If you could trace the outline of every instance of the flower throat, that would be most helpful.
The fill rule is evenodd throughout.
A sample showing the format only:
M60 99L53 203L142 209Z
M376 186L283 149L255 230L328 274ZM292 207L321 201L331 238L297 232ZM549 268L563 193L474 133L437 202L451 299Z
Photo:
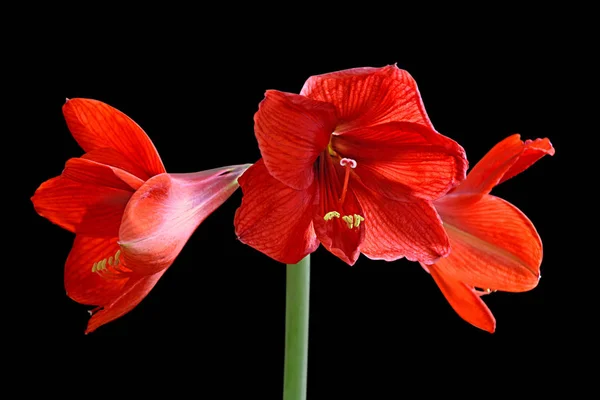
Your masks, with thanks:
M345 168L344 179L342 188L342 192L338 200L338 203L341 210L344 203L348 189L350 174L351 170L357 167L357 163L354 159L346 158L341 158L339 162L341 166ZM349 215L342 215L337 211L333 210L326 213L323 217L325 221L329 221L335 218L340 218L345 222L348 229L359 228L361 222L366 219L362 216L357 214ZM327 148L329 155L333 158L340 158L338 154L333 149L330 142Z

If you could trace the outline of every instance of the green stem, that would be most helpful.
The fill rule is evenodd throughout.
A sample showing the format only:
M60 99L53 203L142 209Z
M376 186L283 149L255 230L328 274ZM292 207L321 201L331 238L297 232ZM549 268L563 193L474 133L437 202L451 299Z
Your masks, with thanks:
M284 369L284 400L306 400L308 340L309 300L310 278L310 255L308 255L298 263L287 265L286 304L285 362Z

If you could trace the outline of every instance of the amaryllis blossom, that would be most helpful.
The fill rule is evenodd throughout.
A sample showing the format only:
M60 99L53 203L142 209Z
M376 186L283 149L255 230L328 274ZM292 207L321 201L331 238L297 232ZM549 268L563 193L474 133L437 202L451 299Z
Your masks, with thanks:
M255 133L262 156L240 179L243 195L242 204L235 216L236 233L241 241L283 263L295 263L314 250L321 244L351 266L361 253L372 259L394 260L403 257L428 263L448 254L449 246L447 235L431 202L444 194L457 182L464 179L467 165L463 149L455 142L435 131L426 113L415 82L408 73L392 65L381 68L358 68L310 77L299 94L268 90L255 116Z
M452 251L449 256L439 260L433 265L423 266L431 275L454 310L464 319L475 326L490 332L495 331L495 318L480 297L493 291L520 292L529 290L537 286L540 276L540 267L542 259L542 243L533 224L519 209L504 200L489 194L496 185L520 173L546 154L553 155L554 149L548 139L520 141L520 135L515 134L498 143L469 173L466 179L454 190L434 203L449 237Z
M238 188L237 179L248 165L230 166L189 174L168 174L152 142L141 128L123 113L99 101L84 99L71 99L63 107L63 112L72 135L86 153L81 157L68 160L62 174L43 183L37 190L32 198L35 209L40 215L77 235L65 266L64 282L68 296L79 303L98 306L93 310L86 332L90 332L130 311L146 296L177 256L197 226Z

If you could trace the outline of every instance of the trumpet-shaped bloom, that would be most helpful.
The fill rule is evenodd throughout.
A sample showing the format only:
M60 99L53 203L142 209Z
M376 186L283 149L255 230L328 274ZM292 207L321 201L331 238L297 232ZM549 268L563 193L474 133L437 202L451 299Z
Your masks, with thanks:
M448 254L449 246L447 235L431 202L444 194L465 176L467 164L463 149L457 143L435 131L425 111L415 82L408 73L392 65L382 68L358 68L311 77L306 82L299 95L269 90L255 115L255 133L262 156L240 179L244 197L235 217L236 233L241 241L283 263L295 263L316 249L321 244L351 266L361 253L372 259L394 260L403 257L428 263Z
M546 154L553 155L554 149L548 139L520 141L520 135L515 134L498 143L469 173L465 181L448 194L434 203L449 237L452 250L449 256L439 260L433 265L423 266L431 275L454 310L469 323L488 332L494 332L496 323L493 315L480 297L494 291L520 292L529 290L537 286L540 276L540 267L542 259L542 243L533 224L519 209L504 200L489 194L496 185L520 173Z
M63 112L72 135L86 153L80 158L73 158L68 161L61 175L44 182L36 191L32 199L36 211L42 216L77 235L65 265L64 282L68 296L79 303L98 306L93 310L86 332L90 332L130 311L147 295L174 260L198 225L238 188L237 179L248 165L232 166L188 174L168 174L153 144L143 130L125 114L99 101L84 99L71 99L63 107Z

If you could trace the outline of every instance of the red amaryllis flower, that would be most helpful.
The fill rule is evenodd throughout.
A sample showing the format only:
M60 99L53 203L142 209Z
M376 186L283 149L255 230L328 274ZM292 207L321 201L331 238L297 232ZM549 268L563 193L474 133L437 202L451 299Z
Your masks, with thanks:
M123 113L99 101L83 99L71 99L64 105L63 112L71 133L86 153L80 158L69 159L61 175L45 182L39 187L32 198L35 209L42 216L76 234L73 247L66 261L64 280L68 296L80 303L99 306L93 310L86 332L90 332L130 311L146 296L177 256L190 236L201 222L238 188L237 178L248 166L232 166L188 174L167 174L155 147L142 129Z
M428 263L448 254L449 244L440 220L431 202L445 193L458 181L463 180L467 165L463 150L457 143L435 131L425 111L415 82L408 73L392 65L382 68L358 68L311 77L305 83L300 95L269 90L255 115L255 133L262 156L240 179L244 197L235 217L236 233L241 241L283 263L295 263L316 249L320 243L351 266L361 253L372 259L394 260L403 257Z
M553 155L554 149L548 139L520 141L520 135L515 134L498 143L469 173L466 179L454 190L434 203L449 237L452 251L448 257L439 260L433 265L423 266L431 275L452 307L463 319L477 327L490 332L495 331L495 318L480 297L493 291L522 292L536 287L540 277L540 267L542 259L542 243L531 221L517 208L504 200L488 194L496 185L520 173L546 154Z

